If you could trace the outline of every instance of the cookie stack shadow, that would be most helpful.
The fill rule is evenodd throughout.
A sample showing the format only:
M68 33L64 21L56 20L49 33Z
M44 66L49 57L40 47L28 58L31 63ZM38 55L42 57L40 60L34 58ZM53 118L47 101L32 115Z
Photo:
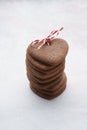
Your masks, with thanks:
M30 82L30 87L34 93L35 93L41 97L45 98L46 99L52 99L56 97L62 93L65 89L66 87L67 79L66 75L64 71L65 65L65 60L68 50L68 45L66 41L62 39L53 39L51 42L53 43L50 46L46 45L45 45L41 48L38 51L37 47L42 43L38 43L38 44L33 46L33 47L29 45L28 49L27 47L26 60L26 64L27 76Z

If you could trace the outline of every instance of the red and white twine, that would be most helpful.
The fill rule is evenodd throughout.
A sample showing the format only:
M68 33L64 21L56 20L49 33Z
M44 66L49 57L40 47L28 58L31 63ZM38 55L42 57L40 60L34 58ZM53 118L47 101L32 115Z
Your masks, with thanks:
M42 44L36 49L40 49L43 45L47 44L50 45L51 44L51 40L55 38L55 36L59 35L59 33L62 29L63 31L63 27L58 30L55 30L50 33L47 37L41 40L36 40L30 43L32 44L29 45L33 46L33 45L38 43L41 42Z

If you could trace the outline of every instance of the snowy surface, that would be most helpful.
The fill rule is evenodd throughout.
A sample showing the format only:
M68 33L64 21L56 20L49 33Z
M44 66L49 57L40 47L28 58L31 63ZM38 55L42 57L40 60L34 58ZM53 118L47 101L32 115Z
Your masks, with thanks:
M21 0L14 2L14 0L9 0L10 2L4 1L6 0L1 0L0 3L0 130L87 130L87 1L85 0L54 0L48 0L47 2L43 0L29 1L25 1ZM38 38L40 39L48 35L51 30L57 29L62 26L64 26L64 29L59 36L63 38L68 41L69 45L69 52L67 57L66 68L66 72L68 79L67 88L64 93L60 96L54 99L55 100L48 101L37 96L31 91L29 87L29 83L26 76L25 61L25 57L26 49L29 43L33 40Z

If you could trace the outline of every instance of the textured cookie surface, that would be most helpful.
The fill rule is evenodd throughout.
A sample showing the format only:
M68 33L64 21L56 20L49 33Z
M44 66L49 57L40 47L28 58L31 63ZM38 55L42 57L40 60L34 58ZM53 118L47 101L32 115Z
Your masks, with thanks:
M32 48L32 46L29 46L27 50L30 56L37 61L38 61L43 64L52 65L58 64L58 63L66 57L68 50L68 45L66 41L62 39L56 39L58 38L54 39L51 41L51 45L49 45L49 46L45 44L44 46L39 49L36 48L42 43L35 44Z

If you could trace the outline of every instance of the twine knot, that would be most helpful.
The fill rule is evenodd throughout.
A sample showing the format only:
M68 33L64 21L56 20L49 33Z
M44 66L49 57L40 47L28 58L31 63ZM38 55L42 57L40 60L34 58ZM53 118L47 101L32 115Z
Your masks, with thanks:
M55 36L59 35L59 32L63 30L63 27L62 27L58 30L54 30L45 38L41 40L36 40L30 43L32 44L29 45L33 46L34 44L38 44L39 42L43 43L36 49L39 49L44 45L46 44L49 45L51 44L51 40L55 38Z

